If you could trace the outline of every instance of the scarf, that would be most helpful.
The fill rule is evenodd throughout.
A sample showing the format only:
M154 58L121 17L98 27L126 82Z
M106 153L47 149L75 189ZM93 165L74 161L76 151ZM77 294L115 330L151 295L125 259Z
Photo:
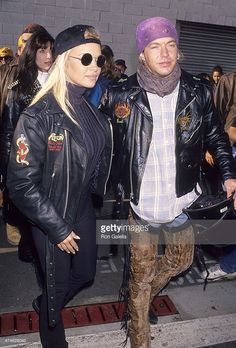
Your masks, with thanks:
M177 63L173 70L168 76L162 77L160 75L154 74L143 64L139 62L137 69L137 78L140 85L144 90L151 93L156 94L161 97L163 97L172 93L176 87L180 79L181 74L181 70L179 64Z

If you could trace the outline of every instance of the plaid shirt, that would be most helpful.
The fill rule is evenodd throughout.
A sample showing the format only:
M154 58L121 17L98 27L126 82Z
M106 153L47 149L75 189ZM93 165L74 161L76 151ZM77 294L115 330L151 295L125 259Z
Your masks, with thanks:
M181 197L177 198L175 189L176 175L175 140L175 112L177 101L179 87L179 83L174 91L169 95L162 97L148 92L148 97L153 119L153 133L146 165L144 174L141 185L139 202L137 206L131 203L132 208L137 215L144 220L155 226L161 223L165 223L173 221L176 217L182 213L182 209L194 201L197 197L195 190Z

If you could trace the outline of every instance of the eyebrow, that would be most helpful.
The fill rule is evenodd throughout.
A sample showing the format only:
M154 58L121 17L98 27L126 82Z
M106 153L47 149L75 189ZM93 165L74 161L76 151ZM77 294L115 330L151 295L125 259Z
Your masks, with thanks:
M160 45L164 43L157 42L153 42L155 43L150 43L150 46L155 45ZM174 43L176 43L174 39L166 42L165 43L165 44Z

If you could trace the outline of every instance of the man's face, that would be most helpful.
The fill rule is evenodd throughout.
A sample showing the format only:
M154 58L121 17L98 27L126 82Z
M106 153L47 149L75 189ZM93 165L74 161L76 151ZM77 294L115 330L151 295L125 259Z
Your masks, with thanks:
M4 65L8 63L12 60L12 57L7 55L3 55L5 56L1 56L0 59L0 65Z
M168 76L173 70L177 62L178 56L178 49L177 44L174 39L170 37L163 38L157 39L148 44L140 55L140 57L144 62L146 66L153 74L157 74L163 77Z
M124 66L120 64L115 64L115 69L118 73L119 75L120 76L125 73L126 68Z

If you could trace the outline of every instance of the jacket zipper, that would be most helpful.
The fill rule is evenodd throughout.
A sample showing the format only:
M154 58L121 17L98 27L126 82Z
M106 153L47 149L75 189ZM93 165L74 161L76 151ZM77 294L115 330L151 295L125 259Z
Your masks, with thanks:
M196 98L195 96L187 105L188 106L183 107L185 108L181 110L176 117L176 120L180 114L193 102ZM185 140L185 144L189 142L192 138L198 129L200 127L198 127L190 137L186 142Z
M176 120L180 114L196 99L196 97L195 97L182 109L178 114L177 116L176 114Z
M133 187L132 172L132 168L134 151L134 145L136 133L136 130L137 126L136 128L137 117L135 113L134 118L135 118L134 121L134 129L132 139L131 149L130 162L130 187L131 191L130 194L130 198L131 200L134 196Z
M110 119L108 119L110 131L111 133L112 146L111 150L110 161L108 171L107 177L105 181L104 188L104 194L105 196L107 184L110 174L112 164L113 148L114 148L113 141L113 131Z
M176 120L175 125L177 122L178 117L190 104L191 106L192 101L193 103L196 98L197 97L195 97L176 115ZM179 186L177 178L177 174L176 177L176 192L180 191L179 190ZM175 135L175 147L176 149L177 141L176 136L178 135ZM190 141L193 135L194 134L192 134L189 140L187 141ZM176 175L178 170L178 169L176 166Z
M107 177L105 182L104 187L103 193L105 194L106 192L106 188L109 177L112 164L113 148L113 131L111 123L109 119L108 119L110 131L111 131L112 146L110 160L108 171ZM97 116L93 109L87 101L86 98L83 97L83 98L90 110L94 115L95 117L98 121L100 125L101 125L101 124L98 117Z
M51 183L48 197L51 198L52 189L55 175L55 172L53 172L51 176Z
M67 208L68 204L69 188L69 156L68 141L68 137L67 130L65 130L65 137L66 153L66 157L67 171L66 188L66 194L65 205L63 214L63 218L65 218Z

